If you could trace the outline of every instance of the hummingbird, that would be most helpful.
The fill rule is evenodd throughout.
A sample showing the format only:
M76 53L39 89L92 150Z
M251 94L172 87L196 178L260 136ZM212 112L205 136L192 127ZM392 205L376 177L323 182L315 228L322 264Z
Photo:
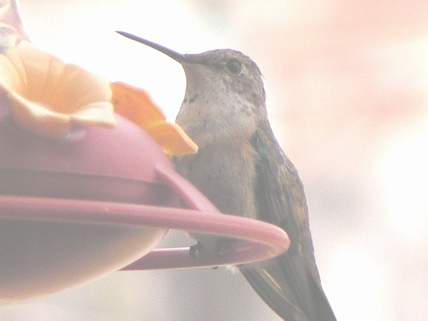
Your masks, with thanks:
M186 91L176 121L199 147L197 154L178 158L175 162L177 170L207 196L222 212L235 215L241 215L274 224L285 230L291 239L291 245L286 253L265 262L242 265L239 269L251 286L267 305L283 319L289 321L336 321L335 315L323 290L315 260L308 215L308 209L303 186L295 167L282 150L274 135L268 119L262 75L256 63L241 52L230 49L218 49L195 54L182 54L150 41L122 31L117 32L122 35L159 51L181 64L186 75ZM220 248L218 238L196 235L198 252L215 255Z

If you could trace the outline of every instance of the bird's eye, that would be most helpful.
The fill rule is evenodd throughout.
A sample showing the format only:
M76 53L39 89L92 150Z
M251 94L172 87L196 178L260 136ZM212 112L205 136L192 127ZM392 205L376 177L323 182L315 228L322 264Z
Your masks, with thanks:
M227 61L226 66L229 71L234 74L238 74L240 73L242 68L241 64L238 60L234 59L231 59Z

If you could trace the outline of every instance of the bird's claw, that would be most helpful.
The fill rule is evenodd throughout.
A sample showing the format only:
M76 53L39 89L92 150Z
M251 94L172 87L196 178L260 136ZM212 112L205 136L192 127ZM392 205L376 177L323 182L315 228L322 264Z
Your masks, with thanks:
M189 253L190 257L194 260L209 259L210 261L214 258L224 258L230 251L230 244L235 240L225 239L218 239L215 243L207 247L206 244L199 242L190 246Z
M198 241L197 243L191 246L190 245L189 253L190 257L195 260L201 257L201 249L202 247L200 243Z

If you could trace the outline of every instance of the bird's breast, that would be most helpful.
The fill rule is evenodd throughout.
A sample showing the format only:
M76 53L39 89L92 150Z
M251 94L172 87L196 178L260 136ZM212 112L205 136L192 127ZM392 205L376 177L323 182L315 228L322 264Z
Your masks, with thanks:
M200 190L224 213L247 216L252 217L256 216L255 209L254 191L255 169L255 157L254 152L250 144L244 144L236 146L219 146L203 148L195 155L188 156L180 158L176 163L178 171L194 184Z

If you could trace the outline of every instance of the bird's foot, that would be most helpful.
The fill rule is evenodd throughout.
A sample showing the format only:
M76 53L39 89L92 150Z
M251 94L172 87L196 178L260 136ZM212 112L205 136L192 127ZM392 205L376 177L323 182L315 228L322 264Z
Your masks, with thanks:
M212 243L205 244L202 242L198 242L190 247L190 256L194 259L218 257L221 258L225 256L230 250L231 244L236 241L229 239L223 238L225 239L219 239Z
M201 246L200 242L197 242L197 243L191 246L190 247L189 254L192 259L196 260L200 258L201 256L201 250L202 246Z

